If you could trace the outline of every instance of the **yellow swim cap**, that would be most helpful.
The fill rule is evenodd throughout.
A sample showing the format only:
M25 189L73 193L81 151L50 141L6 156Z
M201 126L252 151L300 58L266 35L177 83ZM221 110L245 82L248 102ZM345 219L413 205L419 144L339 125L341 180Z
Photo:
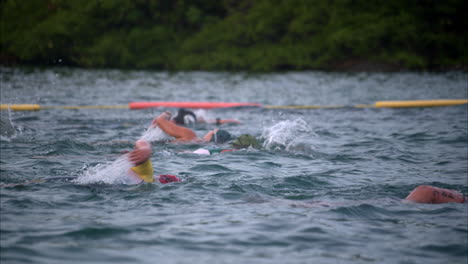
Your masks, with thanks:
M140 178L146 182L154 182L153 171L153 169L152 164L150 160L148 160L143 163L137 166L131 168L131 170L137 174Z

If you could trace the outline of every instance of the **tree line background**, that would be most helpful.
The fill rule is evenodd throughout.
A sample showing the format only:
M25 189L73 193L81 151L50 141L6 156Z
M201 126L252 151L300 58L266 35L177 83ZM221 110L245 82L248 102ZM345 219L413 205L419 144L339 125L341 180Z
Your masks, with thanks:
M362 66L366 70L378 69L389 70L451 70L456 69L467 70L468 54L467 18L468 10L466 2L461 0L229 0L2 0L0 4L1 23L0 60L1 64L64 65L87 67L101 67L166 70L261 71L296 70L347 70Z

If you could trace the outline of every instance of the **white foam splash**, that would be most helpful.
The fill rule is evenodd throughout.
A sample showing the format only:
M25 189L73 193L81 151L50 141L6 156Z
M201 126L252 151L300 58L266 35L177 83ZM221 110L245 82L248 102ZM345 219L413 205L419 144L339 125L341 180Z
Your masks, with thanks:
M161 141L168 140L170 137L165 133L158 127L157 126L155 127L151 126L146 130L145 130L140 138L140 140L144 140L150 142L157 141Z
M209 114L208 114L206 110L202 109L196 109L198 110L194 110L194 114L196 115L197 119L206 121L210 120L214 120L216 118L214 118Z
M13 135L12 137L4 136L0 135L0 140L3 141L11 142L11 141L14 137Z
M293 146L300 141L302 137L310 136L312 132L307 123L302 119L300 118L292 121L288 120L282 121L276 124L269 128L264 129L262 136L265 140L264 139L263 147L270 150L277 149L285 149L287 150Z
M102 183L109 184L133 184L128 174L128 170L133 166L128 159L128 154L126 154L121 156L115 161L102 164L86 169L74 182L78 184ZM171 138L166 134L158 127L151 127L144 131L142 135L139 139L144 140L149 142L154 141L160 141Z
M128 154L120 156L117 160L103 164L98 165L87 169L84 173L74 180L75 183L82 184L98 183L113 184L134 184L128 174L128 170L133 166L128 159ZM154 127L150 126L147 130L144 131L142 135L139 139L144 140L149 142L156 141L160 141L165 140L171 138L166 134L158 127Z
M11 118L11 111L9 107L7 111L1 111L0 120L0 139L3 140L7 141L11 141L11 139L16 137L17 133L17 131L13 122Z
M126 154L120 157L116 160L112 162L104 164L100 164L94 167L88 169L81 175L76 179L72 181L79 184L101 183L112 184L128 184L129 178L127 173L129 169L133 166L128 159L128 155Z

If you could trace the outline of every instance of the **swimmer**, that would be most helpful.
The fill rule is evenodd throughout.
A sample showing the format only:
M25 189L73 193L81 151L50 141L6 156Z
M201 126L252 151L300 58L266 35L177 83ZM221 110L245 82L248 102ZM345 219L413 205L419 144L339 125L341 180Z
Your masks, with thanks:
M151 144L146 141L142 140L138 140L135 144L135 148L128 153L128 159L134 166L128 170L127 174L128 176L124 181L125 184L138 184L146 182L151 183L155 182L156 180L163 184L174 182L178 182L182 181L176 176L172 175L162 175L154 176L154 172L152 164L150 160L151 154L152 156ZM52 180L63 180L72 181L77 178L73 176L65 176L63 177L54 177L39 179L32 180L21 183L13 184L8 184L0 185L0 187L11 187L37 183L41 183Z
M227 131L221 130L217 128L209 132L202 138L198 138L194 131L188 128L178 125L171 121L171 112L164 112L153 120L151 125L154 127L157 126L167 134L175 138L175 142L208 142L213 141L216 143L223 143L229 140L231 136Z
M197 117L193 111L187 110L183 108L180 108L178 111L176 116L172 118L172 120L175 124L180 125L189 125L193 124L198 123Z
M236 151L240 149L252 147L255 148L259 148L259 144L256 139L252 136L248 134L243 134L230 143L231 147L231 148L226 149L206 148L200 148L192 152L192 153L204 155L211 155L215 153L220 153L231 152Z
M153 174L153 168L150 159L152 152L150 143L146 141L142 140L138 140L135 144L135 149L131 151L128 155L129 161L135 166L128 170L129 182L127 183L133 184L137 184L145 182L151 183L155 181L155 178ZM176 176L172 175L159 175L157 179L159 182L164 184L172 182L178 182L182 181Z
M216 118L215 120L211 120L205 119L204 118L200 116L196 116L195 113L189 110L183 109L185 108L180 108L178 111L177 116L173 117L171 121L178 125L191 125L197 123L210 123L218 125L230 123L238 124L242 123L240 121L233 119L224 119Z
M405 199L405 200L414 202L419 203L428 203L432 204L451 203L449 202L458 203L464 203L466 200L465 196L459 192L454 190L445 189L432 186L424 185L420 185L413 190Z
M468 197L466 197L461 193L455 190L445 189L433 186L425 185L421 185L414 188L406 198L401 201L405 202L409 202L431 204L458 203L465 203L468 201ZM338 202L340 203L321 201L301 202L297 201L293 202L282 200L280 201L285 202L294 207L308 208L319 207L341 206L348 204L345 202Z

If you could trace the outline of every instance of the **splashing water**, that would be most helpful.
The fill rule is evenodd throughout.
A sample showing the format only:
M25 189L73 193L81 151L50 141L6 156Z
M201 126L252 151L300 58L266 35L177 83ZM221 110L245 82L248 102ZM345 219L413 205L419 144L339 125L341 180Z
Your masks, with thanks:
M8 141L12 138L16 136L16 130L14 125L11 119L11 113L9 108L8 111L1 111L0 120L0 139Z
M288 150L296 145L303 138L307 135L311 136L310 135L312 132L308 125L304 120L300 118L292 121L288 120L282 121L263 131L262 136L265 139L262 146L266 149L271 150L285 149Z
M76 179L73 182L80 184L98 183L115 184L128 184L129 178L127 173L129 169L133 166L128 159L128 155L126 154L120 157L116 160L110 163L104 164L100 164L94 167L88 169L81 175Z
M149 126L147 130L144 131L142 135L139 139L142 140L149 141L147 142L157 141L161 141L168 140L170 137L165 133L158 127Z
M128 159L128 154L123 155L113 162L104 164L100 164L94 167L87 169L82 175L77 178L74 182L80 184L98 183L115 184L131 184L131 180L128 176L128 170L133 166ZM170 138L158 127L154 127L150 126L142 135L139 139L144 140L149 142L154 141L160 141Z
M133 166L128 159L128 154L123 155L113 162L104 164L100 164L94 167L88 169L80 176L74 180L75 183L82 184L96 183L117 184L132 184L131 179L128 175L128 170ZM144 140L149 142L154 141L160 141L170 138L158 127L152 127L150 126L142 135L139 139Z
M203 120L207 121L205 120L212 120L216 119L214 118L203 109L196 109L198 110L194 110L194 112L197 117L197 119Z

